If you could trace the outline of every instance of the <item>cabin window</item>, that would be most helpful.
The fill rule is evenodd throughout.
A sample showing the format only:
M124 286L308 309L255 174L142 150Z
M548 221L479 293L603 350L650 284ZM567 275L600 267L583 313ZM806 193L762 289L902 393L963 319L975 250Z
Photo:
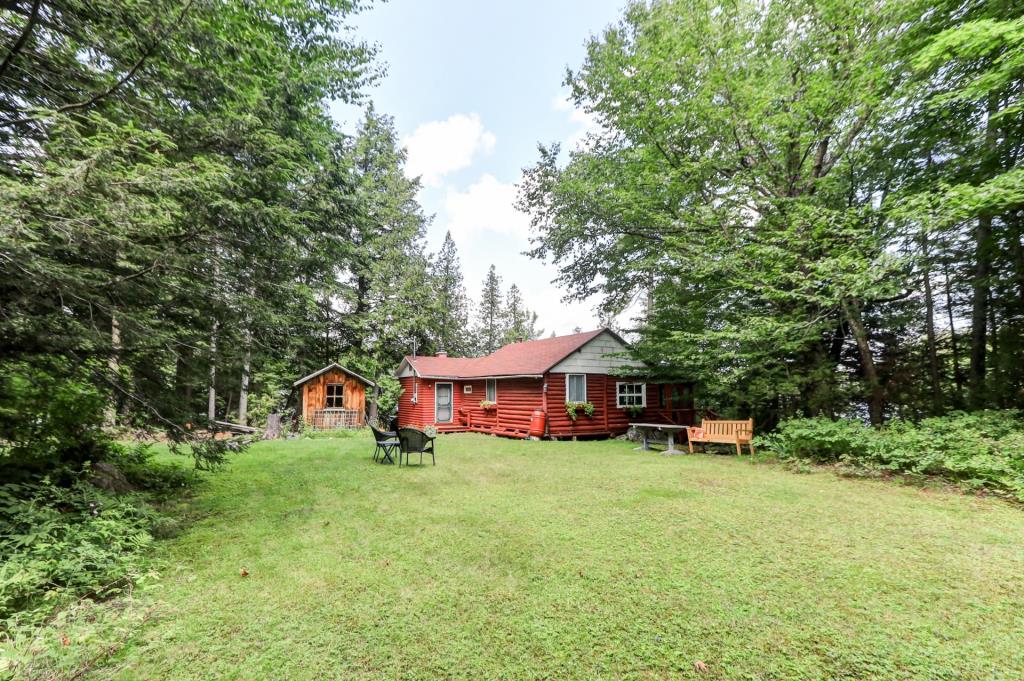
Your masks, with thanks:
M566 377L567 384L566 393L566 402L587 402L586 391L586 374L568 374Z
M637 407L646 407L646 384L642 383L616 383L616 391L617 405L620 408Z
M491 402L497 402L497 383L496 379L486 379L485 384L485 400Z
M326 385L326 397L325 408L330 409L338 409L343 408L344 384L338 383L331 383Z
M473 390L473 386L470 384L464 384L463 388L464 394L472 394Z

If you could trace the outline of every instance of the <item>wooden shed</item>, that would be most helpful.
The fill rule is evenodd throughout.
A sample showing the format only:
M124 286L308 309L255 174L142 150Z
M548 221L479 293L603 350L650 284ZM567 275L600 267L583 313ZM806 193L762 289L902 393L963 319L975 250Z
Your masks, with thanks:
M300 379L292 385L300 391L302 418L308 426L319 429L352 428L362 427L365 423L366 407L366 388L376 386L373 382L335 362L317 371Z

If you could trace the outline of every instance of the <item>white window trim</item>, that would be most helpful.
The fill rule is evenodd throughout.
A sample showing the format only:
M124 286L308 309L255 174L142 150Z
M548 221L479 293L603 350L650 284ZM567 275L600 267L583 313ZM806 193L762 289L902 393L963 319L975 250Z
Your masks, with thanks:
M566 402L587 402L587 374L574 373L572 374L566 374ZM569 389L570 377L574 376L580 376L583 380L583 400L570 400Z
M485 379L485 400L497 403L497 379ZM494 390L493 391L493 400L492 398L490 388L493 385Z
M646 383L636 382L616 382L616 388L615 392L616 398L616 407L624 409L634 407L647 408L646 400L647 396ZM641 404L635 405L622 404L619 399L627 395L620 394L620 386L625 385L634 386L638 385L641 386L640 390Z
M452 382L437 382L434 386L434 423L450 423L454 422L454 387ZM437 386L445 385L449 386L451 399L449 420L442 422L437 419L437 408L438 406L437 393L438 395Z
M473 387L472 385L467 383L463 385L463 390L464 394L472 394L473 392Z

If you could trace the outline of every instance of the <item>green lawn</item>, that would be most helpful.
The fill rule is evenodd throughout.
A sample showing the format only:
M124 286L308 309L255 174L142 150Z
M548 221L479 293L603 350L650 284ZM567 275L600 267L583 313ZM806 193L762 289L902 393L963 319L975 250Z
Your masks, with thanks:
M439 437L438 465L400 469L371 463L369 437L258 444L210 481L195 500L199 521L160 549L173 568L164 578L159 614L95 678L144 679L523 678L1024 678L1024 510L998 501L818 473L800 474L727 456L666 457L633 451L629 442L521 442L471 435Z

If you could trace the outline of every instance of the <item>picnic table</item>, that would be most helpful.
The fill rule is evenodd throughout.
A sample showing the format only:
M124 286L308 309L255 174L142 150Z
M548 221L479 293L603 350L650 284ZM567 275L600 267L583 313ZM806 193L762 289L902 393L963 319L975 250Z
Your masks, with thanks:
M675 434L686 430L688 426L682 425L678 425L655 423L630 423L629 426L639 429L642 435L642 446L638 449L644 451L650 451L649 442L651 438L649 436L653 430L665 433L667 437L667 448L662 455L672 455L685 453L684 451L675 449Z

